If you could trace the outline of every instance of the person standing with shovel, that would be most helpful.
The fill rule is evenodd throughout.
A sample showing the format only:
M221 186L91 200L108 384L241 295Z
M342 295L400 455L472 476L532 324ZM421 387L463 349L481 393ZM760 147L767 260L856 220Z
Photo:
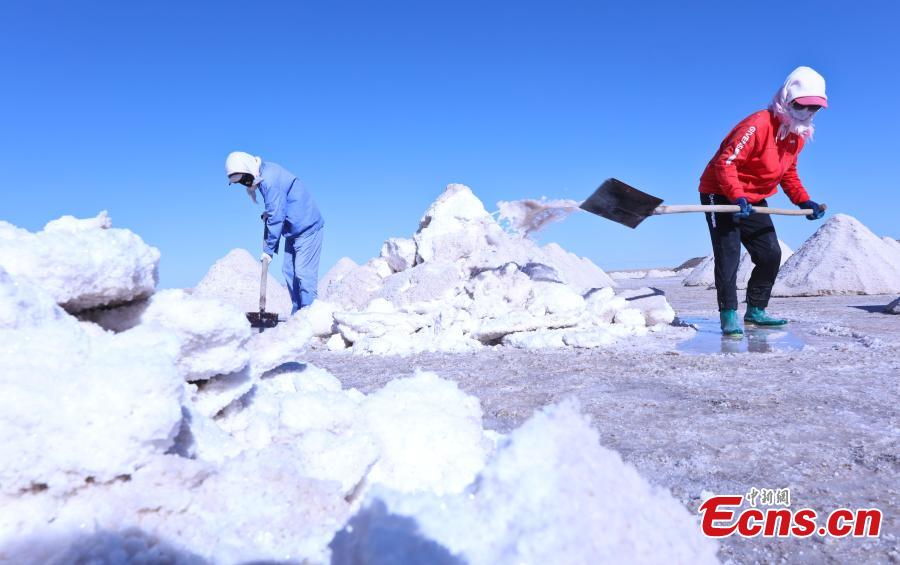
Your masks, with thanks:
M801 208L811 210L806 219L815 220L824 216L824 207L811 200L797 173L797 156L814 133L813 118L819 109L827 107L824 78L811 68L801 66L794 70L776 93L768 109L757 112L744 119L726 137L702 174L699 187L701 203L707 205L736 204L741 210L735 213L705 213L715 259L715 280L722 333L733 337L744 334L736 315L738 307L736 281L742 245L747 249L754 266L746 291L747 310L744 317L745 324L769 327L783 326L788 320L773 318L765 312L780 265L782 254L771 216L754 212L754 206L768 206L765 199L775 194L779 183L793 203Z
M296 176L277 164L243 152L232 152L226 157L225 168L230 184L242 184L251 198L255 203L257 188L262 195L265 205L266 238L261 259L265 270L278 250L280 239L284 235L285 254L283 272L292 303L292 314L309 305L317 298L318 270L324 230L324 221L312 196Z

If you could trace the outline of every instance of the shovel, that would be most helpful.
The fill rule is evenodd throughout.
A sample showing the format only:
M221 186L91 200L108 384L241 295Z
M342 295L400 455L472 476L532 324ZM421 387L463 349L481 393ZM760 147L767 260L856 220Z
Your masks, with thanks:
M643 220L652 215L697 212L734 213L741 211L738 205L661 205L663 200L639 190L615 178L610 178L603 182L597 190L580 205L581 209L635 229ZM802 209L787 209L753 206L754 213L796 216L805 216L813 214L814 210ZM825 210L827 205L821 204L821 209Z
M269 259L265 258L261 260L261 279L260 292L259 311L245 313L252 328L259 328L260 333L266 328L271 328L277 326L278 320L278 313L270 313L265 311L266 303L266 296L267 278L269 263ZM267 234L267 230L265 221L266 217L263 214L264 232L263 242L265 242Z

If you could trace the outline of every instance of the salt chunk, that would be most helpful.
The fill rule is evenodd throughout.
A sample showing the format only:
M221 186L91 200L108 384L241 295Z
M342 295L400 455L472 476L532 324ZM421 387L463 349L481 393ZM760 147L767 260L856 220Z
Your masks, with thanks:
M159 250L146 244L141 238L129 230L111 228L108 216L103 212L95 218L84 220L66 217L50 222L43 231L33 234L4 222L0 222L0 264L9 274L38 286L69 312L78 312L97 307L123 304L148 297L154 292L158 278Z
M414 266L417 252L416 242L412 239L402 238L390 238L384 242L381 251L381 257L385 259L394 272L401 272Z

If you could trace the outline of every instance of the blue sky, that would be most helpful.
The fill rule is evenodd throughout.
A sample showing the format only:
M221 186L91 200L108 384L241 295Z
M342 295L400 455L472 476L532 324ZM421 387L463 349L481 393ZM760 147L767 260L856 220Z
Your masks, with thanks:
M465 182L493 210L497 201L533 197L584 199L604 179L612 175L674 203L695 203L699 175L724 135L743 117L765 106L786 75L798 65L810 65L826 77L831 107L817 116L817 138L802 153L798 169L813 198L862 221L878 234L898 237L896 132L900 129L899 7L894 2L569 2L347 2L56 2L16 0L3 4L4 32L0 37L0 167L4 173L1 219L34 231L60 215L92 216L106 208L118 227L128 227L162 250L161 287L193 286L215 260L237 246L259 251L261 234L259 212L239 189L226 187L222 161L230 150L243 150L282 164L301 178L316 197L327 223L321 273L343 255L361 262L377 254L384 238L412 235L426 206L451 182ZM554 241L608 269L674 265L711 249L702 215L650 218L635 231L583 213L542 233L541 242ZM821 223L783 217L775 220L781 238L796 249ZM783 193L771 202L790 205Z

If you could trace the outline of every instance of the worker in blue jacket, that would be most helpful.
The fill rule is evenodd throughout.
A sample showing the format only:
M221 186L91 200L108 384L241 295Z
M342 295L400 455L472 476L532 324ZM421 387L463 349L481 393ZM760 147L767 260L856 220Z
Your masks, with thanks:
M244 186L252 200L256 202L256 189L262 194L264 200L267 234L261 259L267 267L273 256L278 250L280 237L284 236L285 257L283 271L293 305L292 313L311 304L317 298L318 269L323 238L324 221L310 193L296 176L277 164L243 152L231 152L226 159L226 172L230 184L238 183Z

